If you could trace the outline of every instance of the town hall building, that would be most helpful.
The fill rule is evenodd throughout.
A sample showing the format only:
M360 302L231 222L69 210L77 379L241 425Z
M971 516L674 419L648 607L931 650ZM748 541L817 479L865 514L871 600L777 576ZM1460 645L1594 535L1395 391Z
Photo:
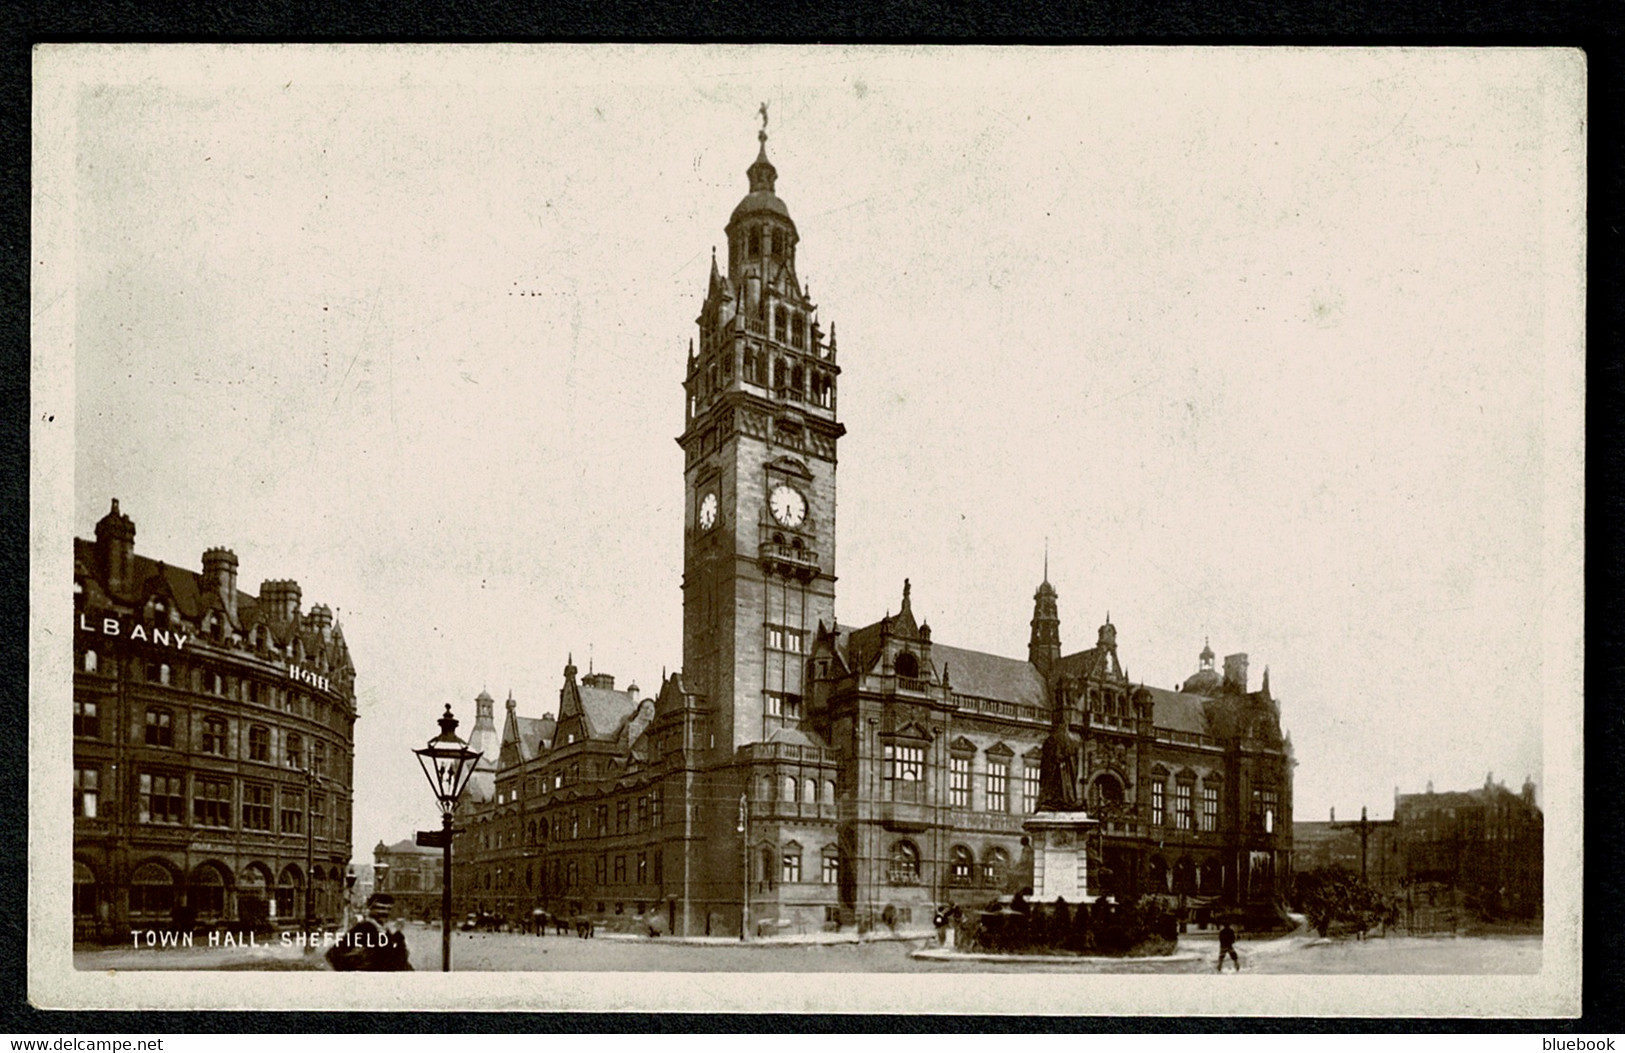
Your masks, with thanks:
M1272 924L1291 874L1292 751L1266 671L1254 688L1245 653L1218 657L1204 644L1193 672L1174 692L1131 682L1119 657L1118 628L1107 619L1083 648L1065 645L1058 592L1046 578L1036 588L1025 656L990 655L936 640L903 581L897 611L861 624L836 619L836 496L840 359L833 323L826 330L797 271L798 228L779 195L763 132L746 193L727 222L726 266L714 260L685 375L682 665L649 695L566 661L557 705L544 717L523 717L511 697L499 731L493 698L481 693L471 740L486 758L459 816L454 909L520 916L537 909L684 934L781 933L878 924L929 925L934 904L982 905L1030 885L1032 861L1022 822L1037 809L1040 748L1059 706L1083 743L1079 791L1098 825L1088 839L1090 896L1159 896L1198 924L1224 913Z

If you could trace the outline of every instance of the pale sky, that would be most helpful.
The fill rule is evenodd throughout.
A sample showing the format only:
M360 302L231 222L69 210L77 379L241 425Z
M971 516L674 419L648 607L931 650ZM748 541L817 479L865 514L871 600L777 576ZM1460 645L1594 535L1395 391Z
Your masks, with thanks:
M1047 538L1066 651L1088 647L1109 610L1130 676L1169 689L1193 672L1204 639L1270 673L1297 755L1296 818L1391 812L1393 793L1537 779L1543 790L1554 675L1579 675L1578 617L1550 606L1577 589L1583 352L1578 341L1584 66L1572 52L1446 51L508 47L108 49L78 97L72 171L40 188L73 216L73 534L87 536L114 496L136 523L141 554L197 569L205 547L233 547L245 589L286 576L338 611L359 673L354 824L357 859L434 821L435 804L412 756L449 701L468 732L481 688L535 716L554 711L566 656L653 691L680 659L683 368L711 261L756 151L757 105L765 99L778 188L801 232L798 267L841 347L837 617L861 625L897 608L904 576L939 642L1021 657Z

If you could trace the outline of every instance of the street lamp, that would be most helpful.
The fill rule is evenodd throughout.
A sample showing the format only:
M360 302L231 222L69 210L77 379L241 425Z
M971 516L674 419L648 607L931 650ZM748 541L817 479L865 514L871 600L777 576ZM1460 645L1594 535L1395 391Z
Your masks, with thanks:
M458 723L447 703L444 714L439 718L440 735L430 740L425 747L414 751L435 793L442 815L442 831L420 831L416 840L419 845L440 845L443 850L442 914L442 971L450 972L452 889L452 855L453 819L456 805L482 754L469 748L455 733Z

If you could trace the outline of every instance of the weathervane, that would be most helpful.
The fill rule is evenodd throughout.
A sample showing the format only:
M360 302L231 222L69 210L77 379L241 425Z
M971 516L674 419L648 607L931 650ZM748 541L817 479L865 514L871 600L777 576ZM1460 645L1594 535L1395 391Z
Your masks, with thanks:
M762 122L762 131L764 134L768 123L768 113L767 104L764 100L759 107L759 112Z

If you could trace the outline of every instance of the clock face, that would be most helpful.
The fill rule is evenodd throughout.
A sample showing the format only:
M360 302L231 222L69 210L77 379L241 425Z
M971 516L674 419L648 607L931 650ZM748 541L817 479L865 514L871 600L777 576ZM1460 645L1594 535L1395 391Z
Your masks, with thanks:
M706 493L702 499L699 511L699 524L702 529L707 530L711 529L716 523L718 510L718 499L715 493Z
M790 486L781 484L772 491L769 498L769 508L774 518L782 525L790 527L799 526L805 518L806 510L805 498L796 490Z

